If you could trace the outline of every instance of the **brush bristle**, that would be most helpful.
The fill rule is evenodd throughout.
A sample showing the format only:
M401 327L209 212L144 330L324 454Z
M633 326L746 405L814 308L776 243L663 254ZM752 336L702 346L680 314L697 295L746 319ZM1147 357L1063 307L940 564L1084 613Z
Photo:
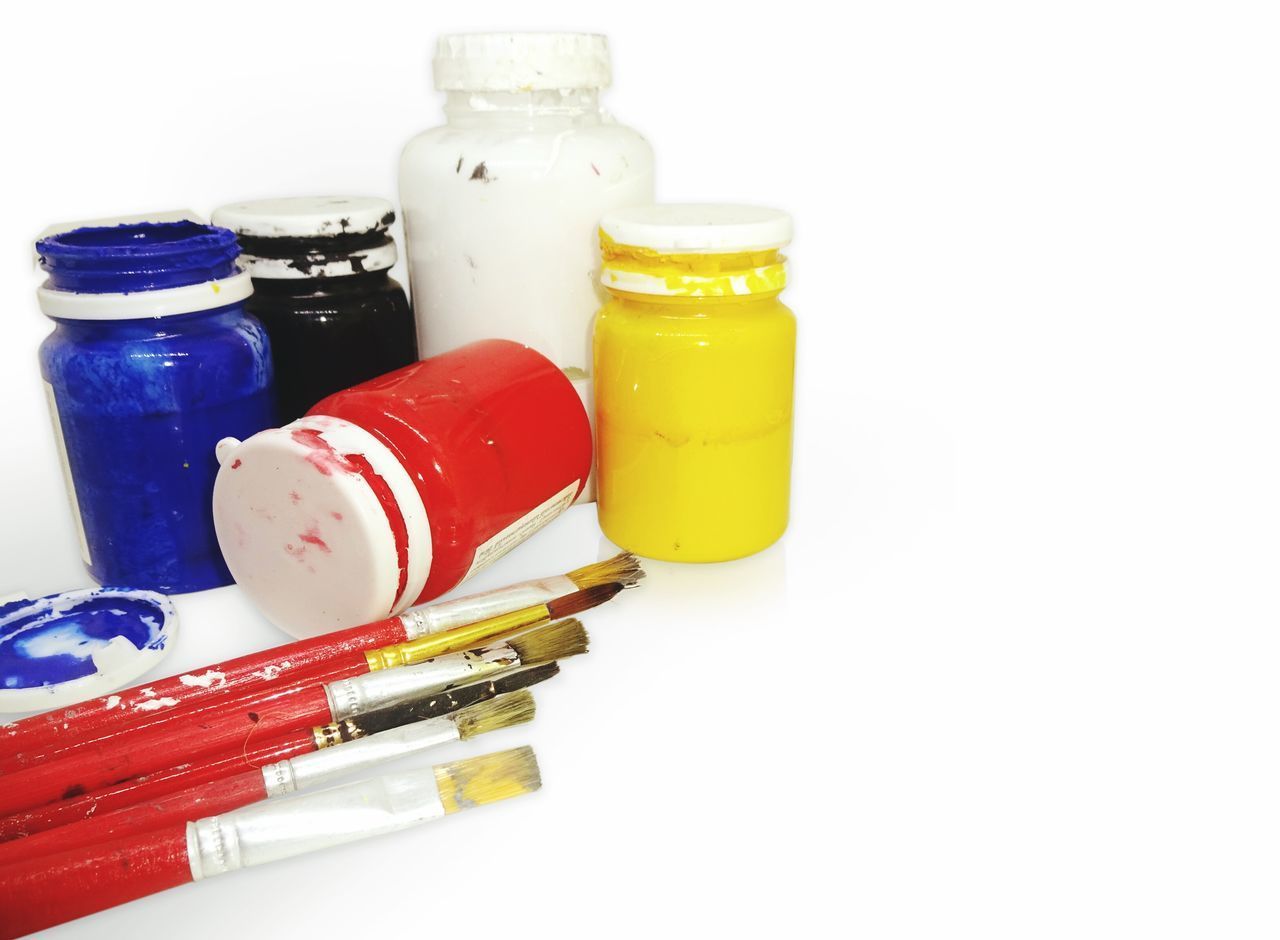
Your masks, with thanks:
M539 770L533 750L526 746L439 765L433 767L440 798L447 814L517 796L537 790L541 785Z
M526 668L505 669L491 683L497 693L502 694L522 689L547 680L557 675L560 670L557 662L553 661L546 663Z
M506 642L516 651L522 665L534 665L577 655L587 652L589 637L581 622L574 617L555 622L513 638Z
M520 690L462 709L451 717L457 727L460 739L464 740L481 734L531 721L536 713L533 695L528 690Z
M638 558L630 552L623 552L609 559L571 571L567 576L581 589L614 582L620 583L625 587L633 586L646 575Z
M551 620L572 616L598 606L610 600L624 588L620 582L610 582L582 590L550 601L546 604Z

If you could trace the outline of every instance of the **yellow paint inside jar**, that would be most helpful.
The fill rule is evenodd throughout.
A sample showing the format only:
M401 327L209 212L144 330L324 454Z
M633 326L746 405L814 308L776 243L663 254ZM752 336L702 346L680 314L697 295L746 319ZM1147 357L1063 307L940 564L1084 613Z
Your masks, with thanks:
M648 558L710 563L751 555L776 541L788 526L795 335L795 316L777 298L785 283L785 263L777 248L669 253L643 245L621 244L602 229L603 283L612 296L597 317L594 341L594 378L597 419L598 507L603 532L618 545Z

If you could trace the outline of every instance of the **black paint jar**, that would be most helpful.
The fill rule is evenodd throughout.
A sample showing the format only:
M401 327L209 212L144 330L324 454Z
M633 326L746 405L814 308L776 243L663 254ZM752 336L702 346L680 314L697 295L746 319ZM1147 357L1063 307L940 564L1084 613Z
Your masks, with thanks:
M240 263L250 273L255 291L245 305L269 333L275 372L277 402L282 422L293 421L325 396L414 362L418 359L415 322L402 286L388 275L397 258L396 245L387 228L396 217L389 201L365 197L300 197L247 202L224 206L213 213L214 223L234 230L243 250Z

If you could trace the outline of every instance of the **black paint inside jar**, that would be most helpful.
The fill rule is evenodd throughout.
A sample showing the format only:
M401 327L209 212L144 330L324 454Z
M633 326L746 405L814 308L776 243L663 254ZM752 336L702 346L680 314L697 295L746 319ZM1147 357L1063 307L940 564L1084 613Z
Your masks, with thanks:
M294 421L325 396L417 361L417 343L414 317L402 286L386 270L334 276L289 278L253 278L254 290L245 307L257 317L269 334L275 371L275 387L281 422ZM340 250L335 243L346 239L240 238L247 255L297 259L289 265L299 270L315 270L316 265L349 257L345 244ZM265 242L271 244L271 251L263 250Z

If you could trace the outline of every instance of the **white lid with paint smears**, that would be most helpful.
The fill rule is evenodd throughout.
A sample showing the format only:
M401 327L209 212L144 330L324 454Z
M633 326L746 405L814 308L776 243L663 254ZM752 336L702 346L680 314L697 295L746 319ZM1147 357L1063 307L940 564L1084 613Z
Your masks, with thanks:
M233 203L216 209L212 216L215 224L234 231L244 251L239 262L256 279L278 280L344 276L391 269L398 257L396 245L388 229L396 217L391 202L377 197L325 196L321 197L288 197Z
M600 34L531 32L444 35L439 38L433 64L435 86L439 91L510 92L605 88L611 83L611 65L607 39Z
M122 588L95 588L33 598L23 596L0 599L0 713L43 711L103 696L124 687L159 664L167 654L177 631L177 615L169 598L155 592Z
M235 234L259 238L324 238L386 231L395 218L393 206L388 200L374 197L340 196L318 197L285 197L234 203L217 208L212 215L213 224L232 230Z
M271 621L295 637L311 637L354 624L370 622L402 611L420 596L431 568L432 544L427 512L414 482L393 452L369 432L347 421L325 416L307 416L284 427L263 431L242 442L230 438L219 443L217 453L220 466L213 493L214 523L222 553L235 580Z

